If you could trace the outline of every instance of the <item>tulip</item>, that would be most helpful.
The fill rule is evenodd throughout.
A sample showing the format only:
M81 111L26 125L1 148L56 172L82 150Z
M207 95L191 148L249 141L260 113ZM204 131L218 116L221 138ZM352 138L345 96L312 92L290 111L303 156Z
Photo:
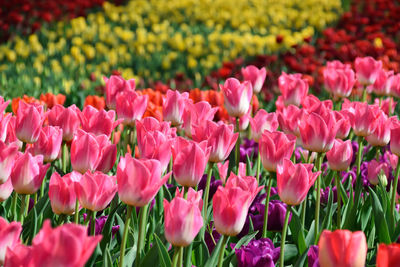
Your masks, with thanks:
M16 266L20 267L31 266L35 266L32 257L32 248L19 243L15 244L12 249L8 248L7 247L6 254L6 255L4 263L4 267L14 267ZM36 263L36 265L40 265L40 263Z
M172 139L176 137L176 128L172 127L171 129L169 122L161 122L156 119L152 117L146 117L141 120L137 120L136 122L137 134L137 139L143 138L146 133L149 132L158 131L165 135L168 139Z
M263 134L259 143L259 148L262 164L264 168L268 171L272 172L276 172L278 165L282 163L285 158L289 159L293 153L295 146L296 141L294 136L285 134L281 132L276 131L272 132L266 130Z
M88 171L83 175L79 181L75 183L75 189L76 195L81 206L91 211L100 211L106 208L113 198L117 190L116 180L116 176L109 176L100 172L91 173Z
M127 91L134 91L135 89L135 79L125 80L120 76L116 75L111 75L110 78L104 77L103 77L105 84L106 105L110 109L115 109L116 107L116 100L117 96L120 92Z
M376 61L374 58L370 57L365 57L363 58L357 57L355 61L355 66L357 78L358 82L362 84L363 85L369 85L373 84L376 80L382 67L382 62L380 61Z
M218 108L212 108L210 104L206 101L201 101L199 102L194 104L189 102L187 102L185 108L182 119L183 119L183 124L182 126L185 131L186 135L191 138L192 136L192 131L193 125L197 125L201 123L202 121L213 120L215 114L218 110Z
M394 243L390 244L386 244L382 243L383 244L379 244L378 249L376 263L376 267L387 267L396 266L399 264L400 260L400 244Z
M232 172L229 177L225 185L225 188L230 188L239 187L245 191L251 193L251 197L253 200L262 189L263 187L264 186L258 187L257 179L256 181L255 177L243 175L243 172L240 176L236 175Z
M95 135L91 133L88 133L84 131L79 129L76 134L72 142L71 149L71 163L73 170L77 171L83 174L88 170L93 171L96 169L98 161L99 156L101 152L101 147L100 147Z
M229 162L229 160L227 160L224 164L220 163L217 163L218 172L219 172L220 179L222 182L222 184L225 184L228 172ZM247 176L246 175L246 164L240 161L239 166L238 176L243 177ZM234 175L232 172L231 175Z
M378 116L375 122L376 124L376 128L372 131L370 135L366 136L366 138L367 142L373 146L382 147L386 146L389 143L390 139L390 135L391 121L386 115L383 111L380 111Z
M17 138L23 142L28 143L35 143L39 137L40 132L43 122L44 118L43 113L43 106L34 104L30 104L23 102L25 101L20 101L17 113L17 118L15 126L15 130Z
M1 95L0 98L0 114L3 114L4 112L7 108L10 102L10 100L6 101L4 101L4 99Z
M389 116L394 113L397 103L398 102L394 101L392 97L387 98L382 100L375 97L374 104L379 106L382 111L387 115Z
M253 89L253 93L255 94L260 92L261 90L266 77L267 72L265 68L258 69L256 66L250 65L246 67L241 69L241 72L245 81L249 81L251 84Z
M294 105L289 105L282 110L277 113L278 121L281 128L283 132L287 134L291 134L297 136L295 137L300 137L299 125L302 120L303 116L307 113L304 109L301 109Z
M238 118L243 116L249 111L250 107L250 103L252 98L253 90L250 82L246 81L242 83L234 78L229 78L225 81L224 85L220 85L220 89L224 96L224 101L225 107L227 111L230 116Z
M115 122L115 111L112 110L108 111L102 110L98 110L91 106L86 106L81 113L79 113L82 126L84 131L98 135L104 134L108 137L110 137L113 129L121 122L119 120Z
M252 139L258 143L262 135L265 130L271 131L276 131L279 126L278 120L276 114L274 113L269 113L264 110L265 109L260 109L253 118L250 118L250 122Z
M274 267L279 257L280 252L280 248L275 248L272 241L267 238L263 238L258 240L252 239L248 244L236 249L235 250L236 257L238 262L238 267L255 266Z
M7 179L3 184L0 184L0 203L8 199L11 195L13 191L13 188L12 184L11 179Z
M14 144L7 145L1 141L0 142L0 185L6 182L10 176L12 170L14 165L14 163L18 155L18 146Z
M348 230L338 230L331 232L327 230L324 230L321 235L318 245L319 249L318 256L319 254L319 262L321 267L332 267L336 266L349 267L361 267L365 266L367 251L367 244L365 235L363 232L359 231L353 233Z
M333 109L333 104L332 100L328 99L329 100L320 101L319 98L313 95L307 95L307 96L303 98L302 103L301 103L304 109L309 113L314 112L322 116L324 116L330 111Z
M116 98L116 111L119 119L123 119L123 124L126 125L134 126L136 120L140 120L147 108L149 95L140 95L134 91L128 91L124 91L118 94Z
M395 74L397 75L392 75L392 76L388 78L388 82L387 82L390 86L390 95L394 97L400 98L400 74Z
M239 123L239 131L244 131L248 128L250 121L251 116L250 113L251 110L249 109L247 113L239 118L238 117ZM229 118L230 122L234 124L236 123L236 119L238 118L230 117Z
M398 126L393 125L390 131L390 149L392 153L398 156L400 156L400 125Z
M307 81L301 78L301 74L286 74L284 71L278 79L279 88L281 92L282 96L282 100L285 106L289 106L291 104L298 106L302 103L303 98L307 96L309 87Z
M107 173L112 169L116 161L117 155L117 146L114 144L112 144L108 137L104 135L98 135L97 137L96 135L96 140L100 148L100 151L98 159L96 166L96 171L100 171L106 174Z
M57 104L50 110L47 114L49 125L53 126L57 126L62 129L63 137L63 141L70 141L73 139L74 135L80 124L79 115L80 111L75 105L69 106L71 107L66 108L61 105Z
M0 266L3 266L6 255L6 253L7 249L8 249L12 250L20 241L19 239L22 228L21 223L17 222L13 222L9 223L3 218L0 215Z
M376 129L380 113L379 107L374 105L368 105L367 103L357 102L351 102L345 98L342 108L348 116L350 120L355 135L365 137L369 135Z
M164 121L170 121L172 126L178 126L182 124L183 122L182 117L185 109L186 103L192 101L190 100L189 99L189 93L185 92L181 94L176 90L168 90L166 96L166 97L163 101L163 115Z
M342 62L338 60L334 60L332 61L328 61L327 64L327 68L331 68L344 70L351 69L351 65L349 64L342 63Z
M194 239L202 227L203 225L203 219L201 215L202 203L202 191L197 192L190 188L189 189L186 200L183 196L183 192L179 192L177 188L175 198L169 203L165 198L164 201L165 233L166 240L174 246L185 247L192 243Z
M336 138L343 139L347 138L348 134L349 135L351 127L351 124L347 115L346 114L346 113L339 111L333 111L334 116L335 118L337 131L336 134Z
M353 152L352 145L350 140L343 141L340 139L335 139L334 142L332 149L326 153L326 155L328 162L330 168L335 171L345 171L350 166L353 156Z
M62 131L59 127L47 126L41 129L39 137L36 143L33 144L32 150L33 154L38 155L43 155L44 159L44 162L51 162L57 159L59 155L61 147L62 139L63 136Z
M378 185L380 181L380 175L384 175L387 177L389 177L389 167L387 163L384 163L378 162L375 160L373 160L368 163L367 172L367 178L369 182L373 185Z
M14 118L14 126L15 126L15 119L17 119L10 114L4 115L0 113L0 141L5 142L7 137L8 137L7 134L10 130L10 126L9 125L12 118ZM15 132L14 130L14 134L15 136Z
M75 182L79 182L81 178L81 174L74 172L66 174L62 177L55 171L50 178L49 191L49 197L51 206L54 213L59 215L61 214L72 215L75 211L76 198L75 187Z
M38 190L41 185L47 171L50 166L50 164L43 165L43 156L41 155L33 156L27 152L22 155L15 161L14 166L11 173L11 179L14 190L19 194L27 195L34 194Z
M173 171L175 180L182 186L191 187L196 187L201 179L208 161L210 150L205 140L199 144L193 141L187 141L179 136L176 142L181 143L178 147L180 148L174 152Z
M310 188L314 183L318 176L321 172L319 171L314 173L312 172L313 164L293 164L289 159L283 159L283 163L278 165L276 170L277 172L277 183L278 193L281 200L288 205L299 205L305 198Z
M389 77L393 76L393 71L386 71L382 69L381 68L378 72L377 78L373 84L367 87L368 92L372 92L378 96L389 96L390 94L392 84L393 80Z
M351 93L355 83L355 76L354 71L350 69L345 69L327 68L323 70L323 75L326 89L333 94L335 99L341 98L348 97Z

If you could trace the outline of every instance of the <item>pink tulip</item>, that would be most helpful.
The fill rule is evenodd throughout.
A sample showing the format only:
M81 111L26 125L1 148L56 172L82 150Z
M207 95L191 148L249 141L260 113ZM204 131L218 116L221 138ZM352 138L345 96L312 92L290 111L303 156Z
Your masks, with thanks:
M82 176L76 172L68 173L62 177L55 171L50 178L49 191L49 197L51 206L54 213L59 215L62 214L70 215L74 213L75 209L76 199L75 186L75 182L79 182Z
M0 203L8 199L11 195L13 191L13 188L12 184L11 179L7 179L3 184L0 184Z
M256 178L251 176L246 176L245 173L240 173L239 171L239 175L235 175L232 171L225 185L225 188L230 188L239 187L245 191L250 192L251 194L252 199L254 199L261 190L262 190L263 186L258 187L258 184Z
M390 135L390 149L392 153L398 156L400 156L400 126L395 126L397 127L392 127Z
M350 132L351 126L350 120L346 114L346 113L339 111L333 111L334 116L335 118L337 131L336 134L336 138L343 139L347 138Z
M19 237L22 230L22 227L20 222L14 222L8 223L5 219L0 216L0 266L3 266L6 254L7 249L8 249L12 250L16 245L20 243Z
M392 76L388 78L388 82L387 82L390 86L390 95L397 98L400 98L400 72L399 74L393 75Z
M206 140L208 141L208 145L211 149L209 160L211 162L221 162L225 160L229 155L236 143L238 137L238 133L234 133L233 129L233 125L227 125L223 123L218 124L214 122L210 121L205 121L194 128L193 140L200 142Z
M268 171L272 172L276 172L277 165L283 162L285 158L289 159L293 153L295 147L296 139L293 135L287 135L283 133L278 131L272 132L265 130L260 140L259 144L259 148L261 160L263 167Z
M389 77L393 76L393 71L385 71L384 69L380 69L378 72L377 78L373 84L367 87L368 92L372 92L377 95L380 96L388 96L390 95L391 85L393 81L394 80Z
M276 131L279 126L278 120L276 114L274 113L269 113L264 110L265 109L260 109L254 117L255 118L250 118L250 122L252 139L257 142L258 142L262 135L265 130L272 131Z
M229 78L225 81L224 85L220 85L220 89L224 96L224 101L225 107L229 115L233 117L240 117L244 115L249 111L250 107L250 103L252 98L253 90L250 82L246 81L242 83L234 78Z
M10 120L12 119L12 115L10 114L4 115L0 113L0 141L5 142L7 137L7 134L10 129L9 128ZM14 116L14 124L15 126L15 121L16 119ZM15 132L14 130L14 134L15 136ZM13 130L15 128L14 126Z
M370 57L365 57L363 58L357 57L355 61L355 66L357 78L358 82L362 84L363 85L370 85L374 83L378 76L380 71L382 68L382 62L380 61L376 61L374 58Z
M110 138L112 130L121 122L119 121L115 121L115 111L112 110L108 111L102 110L98 110L92 106L88 105L83 110L80 114L80 118L83 130L97 135L103 134Z
M284 71L278 79L279 88L281 92L284 105L287 106L291 104L298 106L302 103L303 98L307 96L309 87L307 81L301 78L301 74L286 74Z
M250 108L249 111L244 115L239 118L239 131L244 131L248 128L250 121L251 116L250 115L250 110L251 112ZM237 123L236 122L236 118L232 117L229 117L230 122L233 124Z
M327 156L329 166L332 170L337 171L345 171L350 166L352 159L353 155L353 151L351 141L349 140L343 141L340 139L335 139L334 142L332 149L326 153L326 158Z
M136 120L140 120L147 108L148 102L148 95L140 95L134 91L128 90L129 91L124 91L118 94L116 98L116 111L119 119L123 119L123 124L126 125L134 126Z
M138 207L142 207L148 204L155 196L163 184L167 181L171 174L171 172L161 178L162 170L161 163L157 160L151 159L141 159L139 160L131 157L131 156L128 152L125 157L121 157L118 165L117 172L118 193L120 200L128 205Z
M161 122L156 119L153 117L146 117L141 120L137 120L136 122L137 134L137 139L143 139L144 135L148 132L158 131L160 132L170 139L172 139L176 137L176 128L174 127L170 128L170 122Z
M377 122L381 111L378 106L372 105L368 105L367 103L357 102L351 102L345 98L342 108L348 116L352 125L353 130L355 135L365 137L371 134L375 130L377 126Z
M96 169L98 161L101 151L101 147L100 147L95 135L91 133L88 133L84 131L79 129L76 133L71 145L71 163L73 170L77 171L83 174L88 170L93 171Z
M182 126L185 131L186 135L191 138L192 136L192 129L193 125L197 125L201 123L203 121L209 120L213 120L215 114L218 110L218 108L212 108L210 104L206 101L201 101L199 102L194 104L189 102L187 103L186 104L182 119L183 119L183 124Z
M32 143L36 142L39 137L40 131L44 120L43 111L43 106L35 104L29 104L23 101L20 101L18 106L17 117L15 128L16 135L19 140L26 143Z
M117 155L117 147L116 145L111 143L107 136L103 135L98 135L97 137L96 135L96 140L100 148L100 151L97 163L96 164L96 171L100 171L106 174L107 173L112 169L116 161Z
M225 184L228 172L229 162L229 160L226 160L224 164L220 163L217 163L217 166L220 178L223 184ZM242 162L240 162L239 165L238 176L243 177L247 176L246 175L246 164Z
M367 172L367 178L369 182L373 185L375 185L379 184L379 175L383 174L387 177L389 177L389 167L387 163L385 163L379 162L374 159L368 163Z
M293 105L289 105L281 111L277 113L277 116L279 124L282 130L287 134L291 134L297 136L295 137L300 137L299 125L303 118L307 112L303 109L298 108L298 107Z
M313 95L307 95L307 96L303 98L302 105L305 110L310 113L314 112L321 115L327 112L328 111L333 109L333 103L330 99L322 101L317 97Z
M166 240L174 246L185 247L191 244L203 225L203 219L201 215L202 203L202 191L197 192L190 188L189 189L187 199L183 198L183 191L182 193L177 189L175 198L169 203L165 198L164 200L165 234Z
M267 72L265 68L258 69L256 66L250 65L246 67L241 69L241 72L243 76L244 80L249 81L251 84L253 89L253 93L255 94L260 92L264 83L266 76Z
M368 248L365 235L362 231L352 232L348 230L338 230L331 232L327 230L324 230L321 235L318 244L319 250L318 254L320 266L323 267L334 267L338 266L345 267L361 267L365 266L366 257Z
M10 176L12 170L16 159L18 155L18 146L14 144L7 145L1 141L0 142L0 185L6 182Z
M63 135L62 131L59 127L47 126L41 129L40 133L39 138L32 148L33 155L43 155L44 159L44 162L51 162L57 159L59 155L61 147L62 139Z
M378 105L383 112L387 115L389 116L389 114L393 114L395 110L397 103L392 97L391 97L381 100L377 98L375 98L374 103L374 105Z
M10 102L10 100L6 101L4 101L4 99L1 95L0 98L0 114L3 114L4 112L7 108Z
M15 132L16 116L11 116L11 114L9 114L10 116L9 122L7 122L6 128L6 132L5 143L9 145L12 144L16 145L18 148L22 148L23 144L17 137ZM4 122L4 118L2 122L0 122L0 128L1 126L2 128L1 124Z
M57 104L50 110L47 114L48 121L50 126L56 126L60 127L63 131L63 141L70 141L73 139L74 135L80 124L79 115L80 111L75 105L69 106L71 107L66 108L61 105Z
M105 84L106 105L110 109L115 109L116 107L116 100L118 93L125 91L134 91L135 89L135 79L125 80L120 76L116 75L111 75L110 78L104 77L103 77Z
M334 98L341 98L348 97L351 93L355 83L355 76L354 71L350 69L345 69L327 68L323 70L323 75L326 89L333 94Z
M376 123L376 127L372 132L371 134L366 137L367 142L373 146L377 146L381 147L385 146L389 143L390 139L390 135L391 121L386 115L383 111L380 111L377 119L375 123Z
M166 97L163 101L163 115L164 121L168 121L171 122L172 126L178 126L182 124L183 122L182 117L185 109L186 103L191 102L189 98L189 93L185 92L181 94L176 90L168 90L166 96Z
M328 61L327 64L327 68L331 68L344 70L351 69L351 65L349 64L345 64L338 60L334 60L332 61Z
M319 171L314 173L312 172L313 164L293 164L290 160L285 158L283 161L283 163L277 166L277 183L278 193L281 200L288 205L299 205L305 198L310 188L314 183L318 176L321 172Z
M22 155L16 160L10 176L14 190L19 194L24 194L28 195L33 194L38 190L41 185L47 171L50 166L50 164L43 165L43 155L33 156L27 152Z
M201 179L204 173L205 168L207 164L210 152L210 148L208 147L206 141L199 143L192 141L186 141L183 137L178 137L176 141L180 150L174 151L173 171L175 180L182 186L193 187L197 186Z
M109 176L100 172L96 172L92 173L88 171L83 175L79 181L75 183L75 192L80 204L82 207L92 211L100 211L106 208L113 198L117 190L116 180L116 176Z

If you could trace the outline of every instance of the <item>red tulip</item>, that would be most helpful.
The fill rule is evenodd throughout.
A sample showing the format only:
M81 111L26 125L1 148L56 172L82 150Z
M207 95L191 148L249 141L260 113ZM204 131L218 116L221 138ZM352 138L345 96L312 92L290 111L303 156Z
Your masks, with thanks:
M104 77L103 78L105 82L105 87L106 103L107 107L111 109L115 109L116 107L116 98L119 92L128 91L130 90L133 91L135 90L135 79L125 80L120 76L116 75L111 75L110 78Z
M363 85L370 85L374 83L378 76L380 71L382 68L382 62L380 61L376 61L374 58L370 57L365 57L363 58L357 57L355 61L355 66L357 78L358 82L362 84Z
M50 202L52 209L55 214L64 214L69 215L73 214L75 210L76 198L75 187L74 183L79 182L82 176L76 172L68 173L62 177L55 171L50 178L49 191L49 196Z
M75 105L69 106L71 107L66 108L61 105L57 104L50 110L47 114L48 121L50 126L56 126L60 127L63 131L63 141L71 141L74 135L80 124L79 115L80 111Z
M102 110L98 110L91 106L86 106L80 114L80 118L83 130L97 135L103 134L110 138L113 129L121 122L119 120L115 122L115 111L112 110L108 111Z
M185 92L181 94L176 90L168 90L166 96L166 97L163 102L163 115L164 121L170 121L172 126L178 126L182 124L183 122L182 118L185 108L187 102L192 102L189 98L189 93Z
M203 121L209 120L213 120L215 114L218 110L218 108L212 108L210 104L206 101L201 101L199 102L194 104L190 102L186 104L182 119L183 119L183 124L182 126L185 131L185 133L188 137L192 137L192 131L193 125L197 125L201 123Z
M225 107L229 115L233 117L240 117L246 114L250 107L250 103L252 98L253 90L250 82L246 81L242 83L234 78L229 78L225 81L224 85L220 85L220 89L224 96L224 101Z
M40 133L39 138L36 143L33 144L32 150L33 154L38 155L43 155L44 159L44 162L51 162L57 159L59 155L61 147L62 139L63 135L62 131L59 127L47 126L41 129Z
M264 67L260 69L259 70L256 66L250 65L246 67L241 69L241 72L245 81L249 81L251 84L253 89L253 93L255 94L260 92L264 83L266 76L267 71Z
M351 141L349 140L343 141L340 139L335 139L334 142L332 149L326 153L326 155L328 162L329 166L332 170L339 171L345 171L350 166L352 159L353 155L353 151Z
M301 78L301 74L287 74L283 71L278 80L279 86L282 96L282 100L285 106L292 104L296 106L299 106L303 100L303 98L307 96L309 87L307 81Z
M0 141L0 185L6 182L10 176L12 170L16 159L18 155L18 146L14 144L7 145Z
M378 249L376 263L376 267L391 267L398 266L398 265L400 261L400 244L394 243L386 245L387 244L381 243L383 244L379 244Z
M116 110L118 118L123 120L123 124L126 125L134 126L136 120L140 120L147 108L149 95L140 95L133 91L129 90L125 91L119 93L116 98Z
M265 130L272 131L276 131L279 126L278 120L276 114L274 113L269 113L264 110L265 109L260 109L254 117L255 118L250 118L251 134L254 141L259 142L260 139L262 135Z
M17 138L23 142L28 143L32 143L36 142L39 137L40 131L44 120L43 111L43 106L35 104L29 104L23 101L20 101L17 113L17 118L15 126L15 131Z
M20 241L19 239L22 228L21 223L17 222L13 222L9 223L3 218L0 215L0 266L3 266L6 253L7 249L8 249L12 250Z

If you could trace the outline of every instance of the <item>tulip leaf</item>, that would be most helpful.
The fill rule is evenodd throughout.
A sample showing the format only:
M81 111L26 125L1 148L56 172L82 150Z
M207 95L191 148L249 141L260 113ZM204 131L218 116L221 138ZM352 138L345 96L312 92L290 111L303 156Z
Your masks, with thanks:
M246 175L249 176L254 176L254 174L251 167L252 166L251 161L249 157L250 156L246 154Z
M324 218L321 229L331 229L332 224L332 220L333 214L336 209L332 209L333 203L333 195L332 190L329 190L328 202L327 207L327 211L324 217Z
M287 262L291 262L295 257L299 255L299 253L297 249L296 245L292 244L285 244L285 249L284 260L287 264Z
M365 231L369 221L370 221L372 209L372 207L371 205L363 205L361 209L360 216L361 214L361 230L364 231ZM368 203L370 202L369 200ZM367 204L367 202L365 203Z
M219 253L222 246L222 242L224 238L221 236L211 255L206 262L204 266L205 267L213 267L217 266ZM229 242L226 243L229 244Z
M125 256L124 259L124 263L125 263L123 267L129 267L133 266L133 264L136 258L136 246L133 246ZM150 265L142 265L145 266L152 266ZM156 258L158 259L157 256Z
M305 240L307 248L308 247L314 243L315 224L315 220L313 220L310 226L309 231L307 234Z
M228 257L232 256L235 252L235 249L246 245L252 240L253 240L256 235L257 235L258 231L257 231L243 237L237 242L235 246L228 255L227 257Z
M164 267L168 267L172 265L172 263L167 250L163 243L162 242L156 234L154 234L154 238L156 242L156 246L158 250L158 254L160 262L160 266Z
M304 235L304 229L301 223L301 221L298 212L294 209L292 209L292 217L289 225L292 235L293 240L294 240L297 245L300 254L307 250L307 248Z
M294 266L295 267L299 267L306 266L305 262L307 258L308 254L308 248L307 250L303 252L296 262Z
M101 250L104 251L112 236L112 229L113 223L114 225L116 211L119 210L121 213L123 209L120 207L124 207L126 206L121 206L119 205L113 209L108 216L107 220L102 231L102 235L103 237L100 243Z
M160 262L158 250L157 246L153 245L143 258L140 263L140 266L159 266L160 264ZM130 264L129 266L131 266Z
M111 256L110 252L108 248L105 248L104 252L103 253L103 260L102 267L112 267L113 265L112 257Z
M192 257L193 245L193 241L191 244L184 249L184 265L182 266L187 267L191 267L192 265Z
M382 242L387 244L391 243L388 226L386 220L383 218L385 218L381 203L380 202L378 197L374 191L370 188L369 187L369 191L372 198L371 200L374 213L375 226L377 230L377 233L379 242Z

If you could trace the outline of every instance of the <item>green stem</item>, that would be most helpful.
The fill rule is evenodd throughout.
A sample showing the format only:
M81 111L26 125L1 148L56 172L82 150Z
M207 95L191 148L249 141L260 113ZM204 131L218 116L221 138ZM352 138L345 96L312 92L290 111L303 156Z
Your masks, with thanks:
M305 228L305 218L306 214L307 200L308 198L306 197L304 201L301 204L301 221L303 228L304 230Z
M257 184L259 184L259 180L261 165L261 160L260 151L258 151L257 163L256 176Z
M63 142L62 149L62 169L65 175L67 172L67 167L68 161L67 163L68 157L68 150L67 143L65 142Z
M203 208L204 228L205 227L206 227L208 220L207 216L207 212L209 193L210 183L212 174L212 170L213 166L214 163L210 162L208 171L207 176L206 186L205 189L203 203L204 203Z
M177 267L178 265L180 251L180 247L175 247L174 250L173 260L172 265L173 267Z
M362 102L366 102L367 100L367 91L366 86L364 86L363 91L362 98Z
M77 198L76 200L75 207L74 222L76 224L80 223L79 222L79 202Z
M357 156L356 162L357 164L357 179L358 181L358 177L360 174L360 170L362 158L363 152L363 137L359 136L358 137L358 147L359 145Z
M46 182L46 177L44 177L41 185L40 192L40 197L41 199L44 195L45 188Z
M94 236L95 234L95 225L96 215L96 211L93 211L91 217L91 235Z
M337 193L337 229L341 229L341 196L340 183L339 172L337 171L335 171L335 177Z
M239 173L239 169L240 153L240 122L238 116L236 119L236 132L239 133L235 148L235 158L236 170L237 174Z
M262 236L264 238L268 237L267 236L267 232L268 214L269 207L270 195L271 188L272 186L273 174L271 174L269 178L267 190L266 200L265 203L264 220Z
M183 266L183 256L184 252L183 247L180 247L179 252L179 256L178 265L179 267Z
M184 193L183 195L184 199L188 199L187 198L189 187L185 186L183 187Z
M391 96L389 99L389 110L388 113L390 118L392 114L392 107L393 103L392 105L393 98Z
M86 227L87 226L88 226L92 215L93 213L93 211L89 210L87 210L87 216L84 223Z
M173 158L171 155L170 161L168 167L168 172L172 172L173 166ZM171 184L172 184L173 180L173 174L171 174L168 180L168 183Z
M396 200L396 194L397 190L398 182L400 171L400 161L399 159L397 166L395 175L393 183L392 193L391 200L391 208L390 213L393 217L394 215Z
M149 204L146 205L140 208L139 228L139 232L137 246L136 265L137 266L141 265L140 264L140 259L141 253L143 249L145 242L146 231L147 217L147 213L149 205Z
M319 234L319 222L320 208L321 180L321 173L317 178L316 198L315 217L315 232L314 234L315 239L314 241L316 245L317 243L317 242ZM321 153L317 153L317 164L316 169L317 167L317 172L321 170L322 160L323 154Z
M127 208L127 213L125 221L123 236L123 237L120 250L120 256L119 267L123 267L124 261L125 251L126 243L130 225L131 216L132 210L132 206L128 205Z
M291 212L291 207L289 204L287 207L285 218L284 226L282 231L282 235L280 251L280 256L279 265L280 267L284 267L284 250L286 237L288 224L289 220L290 210Z
M14 191L11 207L11 208L13 219L15 222L18 218L17 217L17 207L18 193L17 193Z
M226 235L223 236L222 245L220 249L218 263L218 267L222 267L225 251L225 248L228 240L228 236Z
M21 200L20 215L20 219L21 225L23 225L25 216L26 216L28 210L29 202L29 195L27 195L23 194L22 196L21 194Z

